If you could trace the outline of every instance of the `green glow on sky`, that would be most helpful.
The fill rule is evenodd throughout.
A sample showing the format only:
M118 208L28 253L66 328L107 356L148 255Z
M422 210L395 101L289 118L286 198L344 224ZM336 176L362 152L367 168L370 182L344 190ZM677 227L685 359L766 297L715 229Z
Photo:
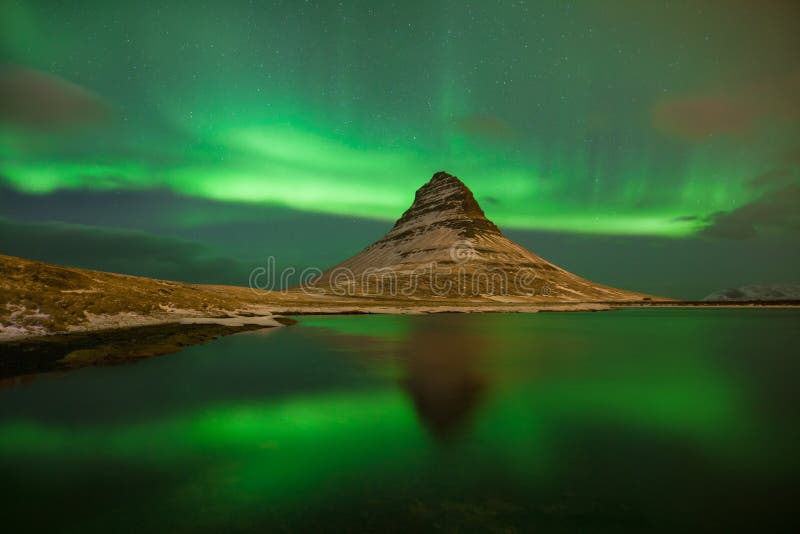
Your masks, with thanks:
M45 194L62 189L131 190L161 186L182 194L229 202L277 204L301 210L384 219L396 218L410 205L415 190L435 168L434 157L404 149L355 148L317 135L292 129L265 127L228 130L214 139L212 148L198 155L199 162L158 170L130 160L113 160L107 164L88 160L10 160L0 165L8 183L22 192ZM479 152L466 153L455 159L463 161L461 174L479 198L492 199L484 204L488 215L504 227L605 234L686 235L698 228L695 221L675 219L702 209L712 212L736 207L748 191L740 183L751 175L740 171L739 181L719 182L699 179L693 172L681 188L669 188L659 193L664 198L643 209L638 207L652 192L647 180L633 176L613 193L613 203L599 203L603 195L598 189L587 195L578 188L587 171L576 167L559 169L561 179L546 178L544 170L536 170L536 164L503 167L482 160ZM220 152L218 161L211 152Z
M6 63L45 72L85 88L114 113L110 120L81 130L62 128L42 133L24 123L1 121L0 180L20 191L44 195L61 190L133 190L162 187L185 195L226 202L287 206L302 211L394 220L407 208L416 189L439 169L459 175L473 190L491 218L503 227L596 234L683 236L695 234L709 215L743 206L759 197L747 182L776 166L776 154L796 143L798 130L781 109L795 36L782 13L708 6L706 26L692 3L648 7L612 6L602 13L591 3L571 8L560 2L496 6L490 16L485 6L446 1L433 6L410 3L378 10L313 3L301 8L220 3L203 6L188 22L179 3L153 9L93 2L58 7L46 2L21 1L4 10L2 53ZM753 40L759 47L743 47L741 26L767 19ZM661 116L696 98L708 105L695 113ZM719 110L729 100L737 105Z
M10 181L19 191L36 194L45 194L61 189L76 189L89 188L97 190L112 190L122 188L146 187L146 173L133 162L121 162L113 164L66 162L43 162L25 165L4 165L3 168Z

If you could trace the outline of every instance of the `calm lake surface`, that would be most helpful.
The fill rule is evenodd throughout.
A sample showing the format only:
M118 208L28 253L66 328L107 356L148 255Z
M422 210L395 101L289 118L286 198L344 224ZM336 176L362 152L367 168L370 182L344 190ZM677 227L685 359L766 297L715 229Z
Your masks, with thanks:
M135 532L429 531L472 532L699 530L734 528L761 531L791 526L800 489L800 313L796 310L694 310L634 310L600 313L300 317L298 326L231 336L175 354L118 367L88 368L0 389L0 509L4 531Z

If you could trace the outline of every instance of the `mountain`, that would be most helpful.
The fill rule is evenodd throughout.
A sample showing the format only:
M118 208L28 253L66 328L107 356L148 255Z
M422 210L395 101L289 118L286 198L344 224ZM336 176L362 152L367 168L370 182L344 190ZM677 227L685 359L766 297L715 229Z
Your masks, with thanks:
M665 300L596 284L560 268L509 240L485 215L468 188L457 177L440 172L417 191L414 202L385 236L357 255L320 274L312 283L284 290L266 291L258 285L261 278L270 279L269 270L260 266L252 270L249 287L198 285L59 266L0 254L0 314L0 341L52 334L205 321L233 327L282 324L278 315L318 313L393 313L574 311L610 309L613 302L651 304Z
M730 288L717 291L706 296L703 300L706 301L800 301L800 285L794 284L788 284L786 285L750 285L737 288Z
M487 218L469 188L458 178L445 172L437 172L427 183L417 190L413 203L387 234L361 252L321 274L312 284L319 291L335 295L401 297L412 299L451 298L482 299L512 302L524 300L581 302L650 300L649 296L597 284L569 272L525 249L504 236L500 229Z

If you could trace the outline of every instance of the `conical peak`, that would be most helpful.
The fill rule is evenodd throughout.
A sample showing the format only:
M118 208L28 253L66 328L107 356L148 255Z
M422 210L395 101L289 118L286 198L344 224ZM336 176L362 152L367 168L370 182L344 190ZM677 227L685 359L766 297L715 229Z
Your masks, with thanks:
M444 171L439 171L434 174L431 179L428 183L433 183L450 182L461 186L466 187L457 177L448 173Z
M471 237L479 233L491 233L500 234L500 230L490 221L486 217L469 188L458 178L443 171L434 174L430 180L416 191L414 202L411 206L396 223L392 233L420 225L433 226L447 226L458 230L464 237Z
M447 190L453 192L458 191L475 200L470 190L459 178L444 171L439 171L433 175L429 181L417 190L415 197L415 202L421 195L430 194L436 191Z
M430 180L417 190L414 202L388 233L356 255L326 271L313 282L314 286L337 295L408 297L412 300L443 297L463 299L490 297L494 303L517 303L519 297L534 297L543 301L589 301L638 300L643 296L591 283L548 262L505 237L495 225L487 219L469 189L456 177L442 171L434 174ZM440 402L437 398L429 398L412 389L421 411L436 425L446 423L461 412L429 411L429 401ZM468 405L473 392L464 398ZM429 384L420 384L421 389L429 388ZM514 298L507 301L502 299L507 296Z

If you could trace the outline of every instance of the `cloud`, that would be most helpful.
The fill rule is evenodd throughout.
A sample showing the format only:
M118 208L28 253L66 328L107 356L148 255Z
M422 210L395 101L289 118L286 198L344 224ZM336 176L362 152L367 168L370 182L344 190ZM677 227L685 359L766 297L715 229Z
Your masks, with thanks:
M714 92L661 99L656 103L652 112L653 126L660 131L690 142L700 142L717 135L742 135L753 131L765 120L791 120L800 117L800 100L796 96L800 90L800 71L784 77L745 84L727 92Z
M750 105L744 106L734 98L722 95L712 95L670 99L663 100L657 103L653 113L654 127L664 132L689 141L700 141L717 134L742 133L749 130L758 114L757 110Z
M175 246L176 258L146 266L154 276L188 280L186 273L199 276L190 281L241 284L254 266L263 266L268 256L275 256L279 269L292 266L300 270L308 266L327 268L360 251L364 245L379 239L391 226L392 222L293 210L285 207L222 202L180 195L166 189L126 191L64 190L49 194L25 194L4 186L0 179L0 219L15 221L14 225L0 225L0 252L59 263L81 261L81 267L116 270L138 265L136 261L115 261L110 255L116 253L117 245L100 239L95 231L106 229L100 235L114 236L122 243L130 236L170 236L169 240L149 245L155 248ZM208 259L229 258L237 263L217 268ZM135 249L153 257L164 257L163 253L143 251L137 243ZM75 244L61 243L57 238L78 240ZM40 225L44 218L60 223ZM120 252L130 258L126 248ZM80 229L91 230L87 236ZM131 274L147 274L142 270Z
M785 164L790 166L795 165L800 166L800 146L796 146L783 152L782 156L782 160Z
M4 236L0 246L0 253L56 264L128 274L197 283L218 283L238 285L246 285L252 265L216 255L207 247L201 243L170 237L164 237L143 232L55 222L37 223L26 223L0 218L0 235Z
M699 234L709 237L740 240L769 235L780 235L795 239L800 232L800 162L797 158L797 149L784 153L776 163L774 168L755 177L748 181L747 185L756 197L753 201L732 210L718 212L701 219L705 226Z
M35 70L18 67L5 67L0 70L0 121L40 129L56 129L69 126L93 124L107 120L111 115L109 107L102 98L90 91L56 76Z
M794 181L795 177L791 170L786 168L780 169L773 169L758 176L749 181L749 186L756 189L769 189L780 186L788 185Z
M800 231L800 183L795 182L772 189L764 193L754 201L729 211L718 212L706 218L707 226L701 231L702 235L718 238L742 240L770 234L798 235Z
M481 137L496 140L510 139L516 136L516 130L507 122L500 118L493 115L485 114L461 117L453 120L454 127L460 132L467 135Z

